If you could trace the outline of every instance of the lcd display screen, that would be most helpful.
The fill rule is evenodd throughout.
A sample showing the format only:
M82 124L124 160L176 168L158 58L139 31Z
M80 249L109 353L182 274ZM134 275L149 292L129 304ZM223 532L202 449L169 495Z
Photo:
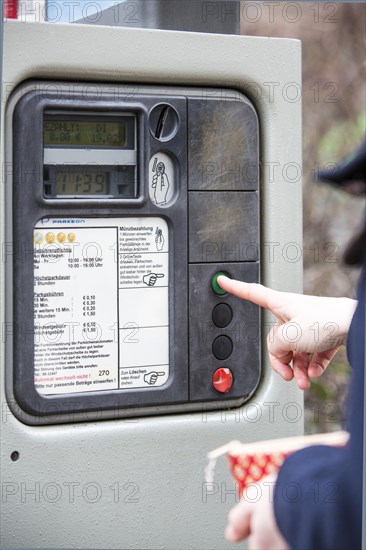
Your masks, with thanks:
M67 195L109 195L109 174L106 172L90 172L79 170L56 170L56 193L58 196Z
M122 148L126 146L127 142L127 131L126 124L122 119L112 120L100 120L76 119L72 118L64 119L55 118L49 119L45 118L43 127L44 141L44 146L83 147L89 147Z

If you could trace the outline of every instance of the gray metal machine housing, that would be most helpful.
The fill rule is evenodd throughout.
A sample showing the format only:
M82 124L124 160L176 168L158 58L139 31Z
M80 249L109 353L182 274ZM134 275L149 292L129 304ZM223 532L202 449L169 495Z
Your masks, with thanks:
M14 362L12 346L1 350L1 375L8 385L7 396L2 383L2 545L9 548L71 548L194 548L207 549L232 547L222 539L227 512L236 500L236 491L225 463L218 465L214 482L207 486L204 476L206 452L232 439L251 441L301 433L303 427L302 398L294 384L284 382L270 370L265 353L262 358L262 374L257 390L248 402L236 408L211 411L203 404L200 411L141 417L117 417L96 421L88 410L75 423L56 423L53 417L50 425L28 425L29 420L16 413L16 401L12 395L8 376ZM285 254L290 245L301 246L301 182L286 179L286 167L301 166L301 103L288 100L285 91L287 86L301 87L301 44L293 40L209 35L148 30L22 23L8 21L5 25L4 101L20 84L30 80L112 83L123 93L125 86L178 86L210 90L230 88L250 98L260 121L261 200L260 207L261 243L261 281L272 288L301 291L301 262ZM1 277L1 311L3 327L6 319L13 319L13 259L5 254ZM12 197L12 178L9 174L1 190L1 242L13 246ZM9 118L2 128L3 141L11 162L13 151L13 121ZM267 331L274 319L264 312L262 319L263 334ZM9 160L2 148L2 163Z

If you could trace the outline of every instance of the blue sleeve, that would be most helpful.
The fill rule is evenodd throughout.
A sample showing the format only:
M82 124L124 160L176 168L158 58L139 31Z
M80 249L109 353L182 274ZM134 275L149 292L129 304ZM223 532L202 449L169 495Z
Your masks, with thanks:
M364 269L360 283L358 296L359 302L350 329L347 345L348 358L352 368L352 381L349 399L348 428L350 435L350 443L344 448L335 448L324 446L309 447L295 453L285 461L279 472L274 495L274 507L276 520L279 528L292 550L357 550L361 548L362 505L362 474L364 399L365 331L365 302L366 270Z

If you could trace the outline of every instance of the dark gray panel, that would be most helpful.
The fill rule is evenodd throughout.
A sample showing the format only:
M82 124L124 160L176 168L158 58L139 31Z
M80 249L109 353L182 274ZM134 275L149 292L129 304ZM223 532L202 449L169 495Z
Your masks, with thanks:
M149 88L129 94L117 100L109 87L102 87L103 93L97 105L89 94L83 95L77 85L71 90L61 83L64 96L55 106L53 92L40 95L36 89L21 96L14 112L14 160L13 199L15 255L14 260L14 393L21 410L45 423L66 421L66 416L88 411L97 419L99 412L111 417L117 408L121 417L131 415L131 407L137 408L133 415L162 413L170 407L181 404L182 409L198 410L201 401L211 408L223 401L226 407L238 405L251 395L259 381L260 369L259 311L254 305L231 296L216 296L211 287L211 278L218 271L226 271L233 277L253 282L258 280L259 209L258 197L257 184L229 183L216 179L217 192L204 185L187 193L188 143L187 102L201 104L205 95L207 103L215 106L206 110L210 115L218 111L217 121L213 115L211 130L222 134L211 138L204 158L223 160L222 151L236 159L257 158L257 133L256 116L248 101L242 96L235 101L217 101L217 95L237 95L235 91L220 90L172 89L170 93ZM167 384L161 388L47 396L41 396L34 389L33 250L33 226L41 217L95 217L151 216L162 215L168 223L171 241L170 256L169 327L171 376ZM64 200L43 197L42 150L42 123L43 109L68 111L93 110L110 113L127 110L137 114L139 133L138 164L139 197L122 200L111 198ZM171 154L175 167L176 194L167 208L159 208L149 200L147 184L149 180L148 162L159 150ZM163 144L149 128L149 114L153 108L164 103L176 109L179 125L177 134ZM231 368L235 380L229 393L220 393L212 386L212 374L220 367ZM215 325L212 316L213 308L220 303L229 304L233 318L218 319ZM196 166L189 171L200 181L192 144L198 132L204 131L192 117L193 135L189 145L191 160ZM237 126L236 138L227 133L241 115L246 129L253 125L254 134L251 138ZM230 337L228 354L225 339L216 341L216 358L212 348L214 340L221 336ZM236 115L227 122L223 114L231 107ZM241 140L243 148L235 151L236 143Z
M260 377L260 335L259 310L258 306L230 295L219 296L214 293L211 287L211 280L217 271L222 270L222 264L196 264L189 266L189 346L190 368L190 400L197 401L224 399L238 399L250 395L255 389ZM233 278L250 282L259 282L259 267L257 263L245 264L225 264L225 269ZM233 374L234 382L232 388L226 393L218 393L212 385L212 377L216 369L223 367L230 368ZM233 314L232 322L225 328L219 328L212 322L212 312L215 306L220 303L230 304ZM213 342L219 335L225 335L230 338L233 344L233 351L228 359L221 361L215 358L212 349Z
M189 262L225 262L258 261L259 228L258 197L256 192L189 192Z
M257 117L252 107L242 99L243 95L231 90L215 90L212 97L188 100L188 117L190 129L188 145L189 171L188 190L258 190L258 124Z

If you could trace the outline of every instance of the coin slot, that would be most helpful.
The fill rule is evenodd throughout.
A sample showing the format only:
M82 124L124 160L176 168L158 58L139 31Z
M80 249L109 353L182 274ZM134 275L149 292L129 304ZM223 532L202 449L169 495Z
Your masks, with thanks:
M162 109L158 122L155 134L155 138L159 140L161 139L162 134L163 130L169 111L170 108L171 107L167 106Z
M165 142L171 140L177 133L179 126L179 117L175 108L168 104L157 104L151 111L149 115L149 126L151 134L155 139L161 142Z

